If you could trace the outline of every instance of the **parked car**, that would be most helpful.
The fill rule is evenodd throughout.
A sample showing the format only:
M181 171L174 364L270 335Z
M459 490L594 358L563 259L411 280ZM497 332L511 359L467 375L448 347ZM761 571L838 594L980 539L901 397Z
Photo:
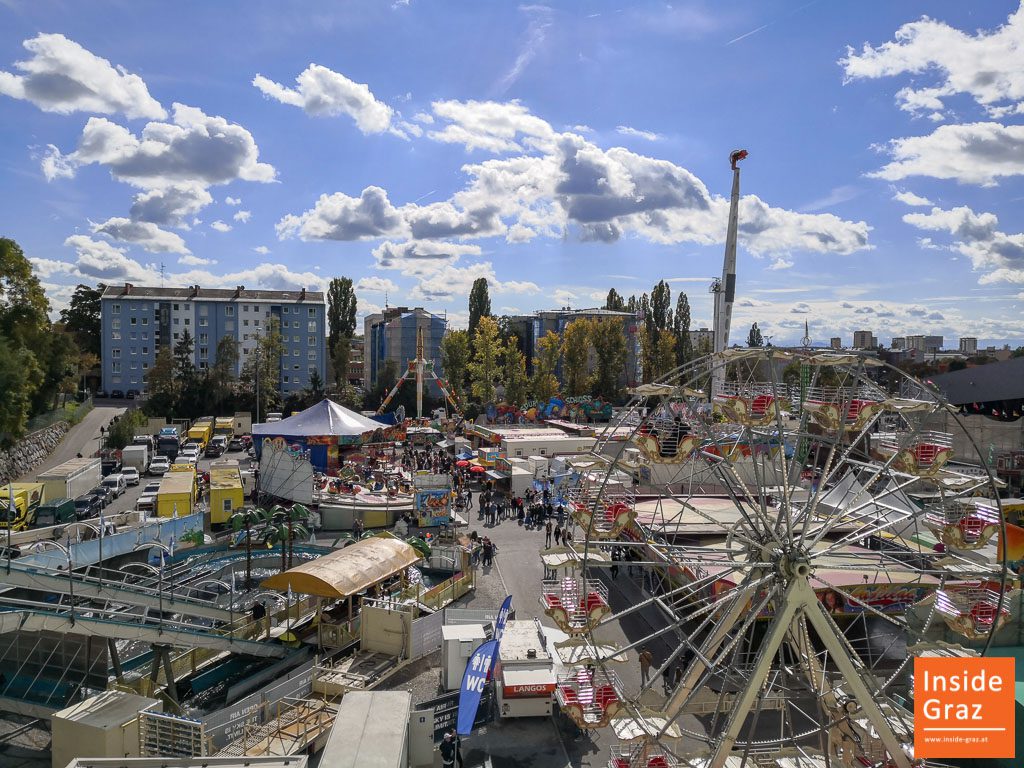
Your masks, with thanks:
M138 486L140 483L140 474L137 468L133 467L127 467L122 470L122 475L125 481L128 486Z
M127 483L122 473L118 472L107 476L102 480L102 486L110 490L112 496L112 500L120 497L127 489Z
M87 494L74 499L76 517L80 520L96 517L101 513L103 506L99 499L91 495Z
M135 400L138 395L138 390L132 389L126 390L126 399L131 400Z
M242 439L237 437L231 439L228 445L228 452L235 452L242 451L245 447Z
M95 392L93 396L97 399L105 399L109 397L108 391L102 389Z
M91 496L97 499L104 508L113 500L113 492L108 488L101 485L91 490L87 495Z
M170 469L170 460L165 456L157 456L152 460L148 471L150 475L163 475Z
M217 441L211 441L208 445L203 455L208 458L216 458L222 455L224 451L223 444Z
M117 389L119 390L112 390L110 394L110 398L115 399L124 399L125 395L124 391Z

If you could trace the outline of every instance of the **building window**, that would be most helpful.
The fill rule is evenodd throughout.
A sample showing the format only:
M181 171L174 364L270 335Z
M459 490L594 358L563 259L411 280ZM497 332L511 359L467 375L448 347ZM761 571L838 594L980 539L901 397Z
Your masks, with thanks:
M176 341L179 337L179 334L176 332L173 333L173 337Z
M314 307L309 307L308 310L308 316L311 317L315 317L316 315L316 308Z
M309 360L316 360L316 351L314 350L309 350L307 356Z
M135 340L137 335L135 332L131 332L130 334L130 338L131 340Z
M223 512L228 513L232 512L233 507L232 506L232 499L228 498L223 500Z
M112 304L111 307L112 314L120 314L121 309L121 305L119 304Z
M208 366L206 361L201 361L199 364L199 368L202 370L206 370Z
M249 320L250 319L247 318L243 319L243 325L244 327L248 327L249 325Z
M208 314L209 306L204 304L199 307L199 313L201 317L205 317L209 315Z
M148 332L144 331L141 334L141 340L146 341L150 338Z
M137 319L135 316L131 316L133 317L130 317L130 325L133 326L137 325Z
M289 308L287 307L283 307L282 312L284 314L288 314L289 312Z
M246 342L249 340L249 334L243 334L243 341Z
M293 370L300 370L300 366L299 364L295 364L294 366L293 364ZM296 381L300 380L299 379L296 375L295 380Z
M113 373L117 374L121 373L121 362L112 362L112 367L111 369Z
M233 317L234 315L234 307L235 306L229 305L225 307L225 315L228 317Z
M179 304L175 303L174 305L173 303L173 309L174 311L178 311L179 309Z
M143 346L142 349L142 354L147 354L149 353L149 349L148 346Z
M120 319L116 318L111 320L111 326L112 330L120 330L121 326Z
M138 369L138 365L137 361L133 360L130 363L130 368L134 370Z
M147 326L148 326L149 322L149 318L147 317L143 317L142 320L142 325Z
M300 322L296 320L297 321L293 321L292 326L293 328L298 329L300 326Z
M298 357L299 355L299 351L298 349L294 349L292 354L293 354L294 357Z
M184 324L185 326L189 326L190 324L190 318L184 318Z
M119 331L115 331L111 333L112 340L119 341L121 340L121 334Z
M180 324L180 320L178 317L174 317L176 318L173 318L173 323L174 325L178 325Z
M255 318L253 322L254 326L258 328L260 326L260 322L259 318Z
M200 347L200 357L203 358L207 358L208 356L208 348L206 347Z
M307 336L308 346L313 347L317 346L316 345L316 337L314 336Z
M307 327L307 331L310 333L315 333L317 329L317 323L314 321L309 321Z
M300 343L300 337L298 336L293 336L292 339L293 343L298 344Z
M119 359L121 355L121 349L119 348L113 348L112 351L112 358L115 359Z
M289 379L288 375L283 375L282 380L283 383L285 384L289 383Z
M199 336L199 340L200 344L207 344L208 342L208 334L206 333L200 333Z
M144 370L148 370L149 367L148 362L144 361L143 361L142 365L142 369Z
M199 322L199 326L202 327L206 327L208 324L208 318L206 317L200 317Z

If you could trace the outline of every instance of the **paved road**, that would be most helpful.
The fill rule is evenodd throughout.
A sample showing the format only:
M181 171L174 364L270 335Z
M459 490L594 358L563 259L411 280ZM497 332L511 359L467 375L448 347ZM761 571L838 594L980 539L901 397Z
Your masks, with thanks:
M69 431L53 453L37 468L18 481L27 482L34 481L36 475L75 457L79 453L86 457L92 454L100 447L100 426L106 428L114 417L124 413L126 409L121 406L101 405L93 408L80 423L76 425Z

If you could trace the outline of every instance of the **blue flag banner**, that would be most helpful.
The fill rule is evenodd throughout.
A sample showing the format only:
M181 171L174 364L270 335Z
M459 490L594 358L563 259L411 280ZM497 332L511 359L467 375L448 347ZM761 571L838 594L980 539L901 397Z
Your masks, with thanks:
M457 733L461 736L468 736L472 731L480 700L497 656L499 641L495 639L484 642L476 649L468 661L460 690L457 725Z
M496 619L494 631L494 639L500 642L502 638L507 620L511 609L512 596L510 595L505 598L502 604Z

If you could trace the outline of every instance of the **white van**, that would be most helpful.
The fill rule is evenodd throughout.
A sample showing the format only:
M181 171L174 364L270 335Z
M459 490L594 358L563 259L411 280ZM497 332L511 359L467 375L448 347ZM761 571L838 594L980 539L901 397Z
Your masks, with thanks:
M113 498L118 498L126 492L127 488L127 482L123 474L119 473L109 475L102 480L102 485L111 490Z
M266 414L266 423L278 422L282 420L283 416L282 412L271 412Z

